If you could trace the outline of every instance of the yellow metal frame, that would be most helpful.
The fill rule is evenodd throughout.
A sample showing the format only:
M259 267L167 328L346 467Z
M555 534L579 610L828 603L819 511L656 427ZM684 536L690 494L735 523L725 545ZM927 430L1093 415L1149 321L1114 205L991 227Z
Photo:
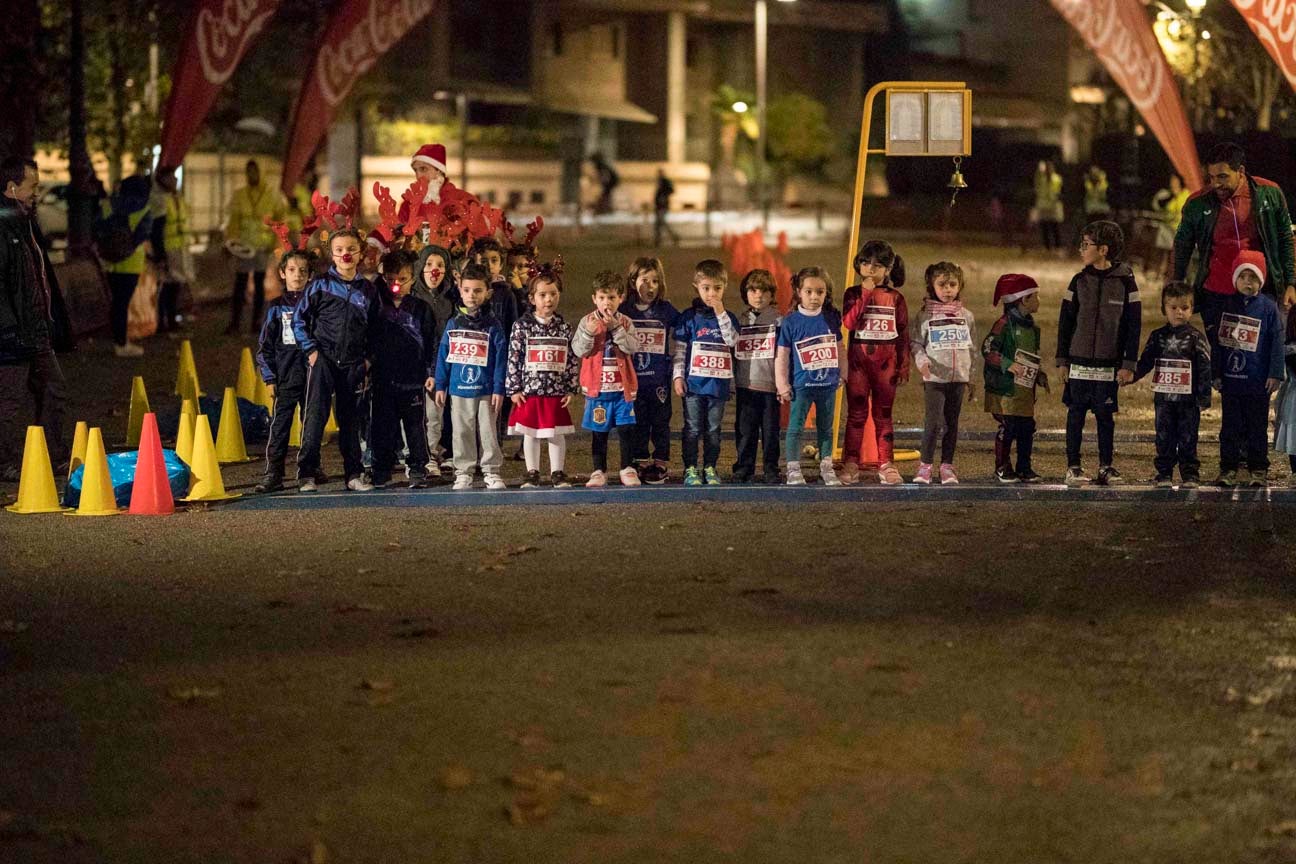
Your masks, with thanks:
M870 147L874 103L878 95L892 90L907 91L967 91L966 82L890 81L877 83L867 92L864 104L853 202L850 237L847 251L843 289L852 284L855 277L854 257L859 241L863 194L867 168L867 160L870 155L885 155L887 151L885 145L881 148ZM834 419L834 458L840 460L844 449L837 443L842 419L842 403L845 386L845 381L836 393ZM965 155L970 153L971 101L969 97L964 103ZM844 350L850 351L850 333L843 327Z

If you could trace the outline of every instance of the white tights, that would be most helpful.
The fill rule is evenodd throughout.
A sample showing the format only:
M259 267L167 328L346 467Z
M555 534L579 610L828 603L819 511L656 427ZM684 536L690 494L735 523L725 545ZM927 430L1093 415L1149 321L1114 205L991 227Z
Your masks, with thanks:
M564 435L558 435L547 439L550 468L551 472L565 470L566 441ZM539 471L540 465L540 447L541 439L532 435L525 435L523 439L523 452L527 471Z

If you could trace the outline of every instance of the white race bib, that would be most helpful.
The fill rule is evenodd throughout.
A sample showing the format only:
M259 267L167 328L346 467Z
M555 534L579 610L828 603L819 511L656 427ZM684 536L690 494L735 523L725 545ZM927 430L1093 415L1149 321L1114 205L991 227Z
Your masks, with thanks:
M282 344L287 345L296 345L297 343L292 325L293 312L288 311L281 314L281 332Z
M802 369L806 371L813 371L838 367L838 342L831 334L822 334L797 341L794 346Z
M964 318L953 317L931 319L928 324L928 342L930 350L943 349L968 349L972 346L970 331Z
M561 337L528 337L526 343L526 358L525 367L528 372L565 372L568 360L568 341Z
M888 341L897 337L898 333L895 314L895 308L891 306L870 306L866 307L865 313L858 322L857 328L854 332L855 341Z
M1115 369L1110 367L1098 367L1073 364L1069 368L1069 380L1075 380L1097 382L1111 382L1115 380Z
M632 320L639 346L638 353L643 353L657 355L665 355L666 349L667 336L665 325L658 320Z
M485 367L488 363L489 341L488 334L480 331L468 330L451 330L446 334L448 339L447 362Z
M615 357L604 357L602 362L600 382L600 393L619 392L624 392L624 383L620 367Z
M1231 313L1224 313L1221 318L1218 331L1218 341L1221 346L1251 352L1257 352L1261 323L1260 319Z
M1153 391L1157 393L1176 395L1190 395L1193 391L1192 364L1190 360L1159 358L1156 362L1153 381Z
M721 379L733 379L732 356L728 347L722 344L693 342L690 358L690 375L695 377Z
M735 351L736 358L745 361L774 359L775 355L775 325L765 326L747 326L740 329Z
M1023 371L1015 376L1014 380L1017 385L1026 388L1033 388L1038 375L1041 359L1039 355L1028 352L1022 349L1018 349L1014 357L1014 362L1024 367Z

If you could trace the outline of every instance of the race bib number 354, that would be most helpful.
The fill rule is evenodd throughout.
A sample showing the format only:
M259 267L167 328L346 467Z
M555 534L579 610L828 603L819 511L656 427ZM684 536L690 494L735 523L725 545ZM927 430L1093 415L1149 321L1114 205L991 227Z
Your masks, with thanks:
M479 331L467 330L452 330L447 333L448 341L448 362L454 363L478 366L486 366L488 362L489 344L488 334Z
M733 379L732 356L727 346L704 343L694 342L691 351L689 371L692 376L704 378Z
M735 351L736 358L744 361L773 359L775 355L775 326L755 327L757 326L741 327Z

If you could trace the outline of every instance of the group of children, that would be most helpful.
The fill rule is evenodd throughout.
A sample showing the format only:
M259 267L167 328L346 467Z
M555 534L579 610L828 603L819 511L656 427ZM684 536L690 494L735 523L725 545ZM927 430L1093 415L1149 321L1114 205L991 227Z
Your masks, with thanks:
M591 282L592 310L571 326L558 310L564 288L562 259L539 265L527 249L505 250L495 241L478 245L462 263L441 247L387 253L376 278L363 276L360 234L345 228L328 238L329 272L313 279L307 253L289 251L279 264L286 292L267 312L256 357L275 401L261 492L281 489L292 415L299 405L304 419L297 474L302 492L323 483L319 448L333 407L348 489L363 491L391 482L403 438L408 485L417 489L452 466L456 491L472 488L478 470L487 489L504 489L502 434L521 437L526 489L541 486L541 441L547 445L550 485L567 488L566 437L576 430L569 408L573 395L584 395L582 427L592 432L592 488L608 484L609 439L617 434L620 484L663 483L670 477L672 396L682 398L684 485L717 485L722 422L729 398L736 397L734 482L753 482L761 449L763 483L780 483L780 442L786 456L786 484L803 485L801 430L814 410L820 482L832 486L860 482L867 422L872 417L880 484L904 483L894 461L893 403L913 364L924 381L925 423L915 484L958 483L954 462L962 404L974 398L975 321L962 301L963 271L948 261L927 267L922 310L911 324L904 294L905 263L884 240L864 243L853 261L859 280L835 307L833 279L823 267L805 267L792 276L793 307L781 315L771 273L753 269L739 284L740 314L725 308L728 275L722 262L708 258L694 267L692 301L682 312L669 302L661 261L638 257L624 273L600 271ZM1167 283L1161 295L1166 325L1152 333L1140 356L1141 301L1131 268L1119 261L1123 237L1115 222L1088 225L1080 249L1084 265L1063 296L1056 355L1067 413L1067 485L1120 483L1113 445L1119 388L1152 374L1156 408L1156 484L1171 485L1176 464L1185 489L1200 483L1196 430L1213 386L1222 392L1221 484L1237 484L1244 457L1250 483L1266 477L1269 397L1284 379L1284 361L1296 365L1296 345L1285 346L1283 322L1272 298L1259 293L1266 276L1263 255L1241 252L1233 276L1237 288L1210 340L1190 324L1192 293L1183 283ZM1031 463L1036 389L1050 387L1040 356L1039 286L1029 275L1005 274L997 282L993 301L1004 310L981 343L986 410L997 420L995 480L1002 483L1039 482ZM1277 445L1296 455L1296 388L1284 388ZM1099 468L1092 481L1080 463L1081 440L1088 413L1097 419ZM845 456L839 472L832 460L838 388L845 385ZM787 431L780 441L780 413L788 405Z

